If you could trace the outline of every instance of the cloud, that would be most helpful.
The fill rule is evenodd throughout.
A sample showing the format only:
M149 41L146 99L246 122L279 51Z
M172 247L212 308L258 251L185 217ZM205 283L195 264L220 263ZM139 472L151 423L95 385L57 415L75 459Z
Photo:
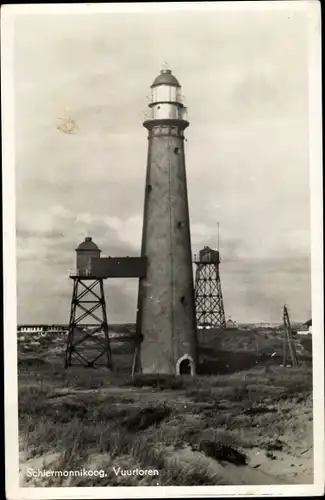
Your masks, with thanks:
M166 59L182 84L189 110L190 126L187 130L185 143L193 254L205 245L216 246L219 220L223 281L228 313L246 320L278 317L278 308L285 295L291 296L302 319L309 315L310 295L308 280L310 251L309 216L309 175L307 49L305 13L291 12L289 5L286 12L221 11L214 13L165 12L158 14L119 14L72 16L19 16L15 21L15 140L18 280L18 321L66 321L71 289L68 274L75 264L75 247L89 234L106 255L140 255L148 134L142 126L150 84ZM123 281L107 282L109 314L119 321L134 319L137 287L135 281ZM61 117L74 120L77 126L71 135L56 129Z
M19 315L26 315L26 303L33 301L33 307L28 312L28 322L68 322L68 304L71 299L72 287L69 277L69 273L75 270L75 249L85 236L90 235L103 251L102 256L109 255L116 256L139 255L140 251L141 226L142 222L141 218L134 215L123 221L117 217L106 217L101 215L84 212L76 214L59 205L54 205L45 213L38 213L31 219L25 214L20 214L17 226L17 239L18 311ZM108 280L105 285L107 300L107 311L112 322L119 321L124 313L130 322L135 320L137 288L136 280L126 280Z

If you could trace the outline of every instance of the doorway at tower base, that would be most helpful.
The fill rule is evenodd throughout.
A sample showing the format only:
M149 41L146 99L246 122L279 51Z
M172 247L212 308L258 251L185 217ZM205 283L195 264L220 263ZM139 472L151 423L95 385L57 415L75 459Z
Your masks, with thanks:
M192 356L187 353L181 356L175 362L167 355L170 353L165 353L161 352L158 360L156 356L152 356L152 362L155 358L155 362L148 363L148 358L144 364L141 359L141 350L140 348L139 358L139 362L137 363L137 367L133 373L135 374L152 375L166 375L183 376L181 375L194 376L196 373L196 364Z
M176 364L176 375L194 375L195 371L194 361L193 361L192 357L187 354L185 354L185 355L178 359L177 363Z

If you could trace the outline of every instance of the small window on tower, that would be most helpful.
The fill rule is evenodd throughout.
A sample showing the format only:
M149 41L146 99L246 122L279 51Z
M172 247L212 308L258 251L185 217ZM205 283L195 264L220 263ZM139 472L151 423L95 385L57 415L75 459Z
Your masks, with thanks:
M160 109L160 106L157 106L157 109Z
M174 148L174 153L177 154L179 154L179 148L177 147Z

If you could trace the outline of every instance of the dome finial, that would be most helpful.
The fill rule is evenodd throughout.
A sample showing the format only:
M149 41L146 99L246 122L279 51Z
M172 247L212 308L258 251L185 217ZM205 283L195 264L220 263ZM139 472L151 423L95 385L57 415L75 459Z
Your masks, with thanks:
M162 69L164 70L168 70L171 71L168 62L164 61Z
M163 66L160 72L162 74L172 74L172 72L168 63L169 62L164 61Z

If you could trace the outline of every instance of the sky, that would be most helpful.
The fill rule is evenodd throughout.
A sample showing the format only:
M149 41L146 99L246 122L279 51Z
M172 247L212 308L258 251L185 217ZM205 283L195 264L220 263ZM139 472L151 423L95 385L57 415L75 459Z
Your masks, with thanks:
M86 236L91 236L103 251L102 256L140 255L147 149L147 133L142 124L146 116L151 84L166 62L180 82L188 108L189 127L186 131L185 151L193 254L206 245L215 247L217 243L217 222L220 223L221 280L226 316L240 322L281 322L284 303L288 304L292 321L305 321L311 317L310 278L310 247L307 24L305 12L293 11L288 4L288 9L279 11L226 10L210 12L173 11L132 13L23 15L16 16L14 54L18 323L68 323L72 288L69 272L75 268L75 249ZM135 322L137 279L125 280L105 280L108 322ZM61 125L67 121L75 127L67 134Z

